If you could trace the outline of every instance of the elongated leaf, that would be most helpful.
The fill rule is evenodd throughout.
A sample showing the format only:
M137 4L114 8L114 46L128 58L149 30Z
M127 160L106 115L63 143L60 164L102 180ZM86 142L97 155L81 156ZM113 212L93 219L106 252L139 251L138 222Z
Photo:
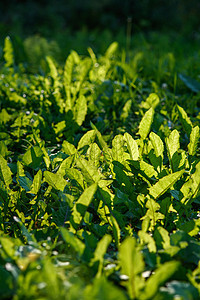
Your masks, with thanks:
M65 228L62 227L61 229L61 233L63 238L65 242L71 246L79 255L80 257L83 254L85 247L84 243L80 240L74 235Z
M104 256L106 252L108 247L112 240L112 237L110 235L106 234L105 234L101 240L99 241L95 250L93 259L91 261L92 266L93 264L98 263L98 271L96 276L97 278L100 277L103 268L103 264Z
M78 125L81 126L83 122L85 119L85 118L87 111L87 103L86 98L82 95L81 95L76 102L75 109L75 120Z
M12 43L10 37L6 37L4 43L4 58L6 63L5 65L6 67L10 67L14 65L14 56L13 51L14 53Z
M149 164L142 160L140 161L130 161L130 164L134 166L138 171L141 175L148 179L150 179L154 177L157 178L158 176L158 174L152 165Z
M119 162L123 163L123 162L125 159L124 142L123 136L121 135L117 135L112 141L112 154L113 160L119 161Z
M191 197L192 198L196 196L199 190L200 186L200 162L196 165L196 169L195 171L191 176L188 181L186 181L183 185L180 190L184 197L183 198L181 201L183 203L185 203L186 200L189 201Z
M177 151L178 151L180 147L180 143L179 141L180 137L179 133L175 128L170 134L168 138L166 138L166 143L168 155L173 172L176 171L177 165L177 161L178 155Z
M200 90L200 82L188 76L181 74L179 74L179 77L184 83L188 88L194 92L198 93Z
M183 170L176 172L172 174L166 176L160 179L156 184L149 188L149 191L150 195L154 197L154 199L156 199L166 192L182 175L184 172L184 170Z
M92 160L94 164L94 165L98 167L100 163L99 161L101 156L101 151L97 144L95 143L94 143L90 146L89 151L89 160Z
M95 166L91 161L88 161L83 158L78 158L76 162L77 163L77 167L81 169L83 175L86 182L91 183L97 182L104 176L99 173L97 168Z
M129 133L126 132L124 135L124 138L127 144L127 146L129 153L131 157L131 160L138 160L139 158L139 152L137 143L132 137Z
M54 188L61 191L64 191L65 186L67 185L67 181L59 174L55 174L48 171L45 171L44 174L44 178L47 183Z
M110 58L116 51L118 47L118 43L117 42L113 42L108 48L106 51L105 56L106 58Z
M46 59L48 63L50 71L50 76L55 80L57 79L58 73L58 72L54 63L52 59L50 58L52 57L47 56Z
M95 183L93 184L84 190L83 194L80 197L75 204L72 212L73 220L77 225L80 224L81 221L84 216L87 209L92 200L95 193L97 189L97 184Z
M180 120L185 131L188 137L190 137L190 136L192 129L192 123L186 112L185 112L183 108L178 105L177 106Z
M42 180L42 173L41 168L34 177L33 182L31 187L31 191L30 192L36 195L36 193L37 195L41 186Z
M7 188L9 188L9 186L12 182L12 173L10 169L7 164L7 161L2 157L4 156L0 155L0 178L4 183Z
M163 159L164 146L162 141L158 135L153 132L151 132L149 136L150 139L153 146L156 157L161 157Z
M79 141L77 149L79 150L79 149L83 148L83 147L88 145L89 146L94 142L95 138L96 135L95 130L90 130L88 131L83 135Z
M150 276L146 283L145 290L140 296L140 299L143 300L153 299L154 296L158 290L160 286L164 284L167 280L171 278L174 273L178 270L180 266L180 262L176 261L171 261L165 263L158 268L153 275Z
M63 175L67 176L72 182L73 180L77 182L82 188L83 190L84 188L84 182L82 173L78 170L74 168L65 168L64 173L63 171Z
M141 252L136 247L136 241L134 238L128 237L122 243L120 247L119 254L119 258L121 269L121 274L128 276L128 280L127 285L130 298L133 299L137 297L139 293L140 286L136 284L138 283L137 276L138 275L143 271L145 266Z
M139 129L138 133L142 139L145 139L147 136L149 134L152 122L153 122L154 110L153 108L150 108L145 114L142 119L139 125Z
M103 151L106 158L106 160L111 161L112 161L112 151L108 146L106 142L104 140L101 134L95 126L95 125L91 123L91 127L94 129L99 142L100 146Z
M112 224L114 239L115 237L115 243L118 248L120 245L120 236L121 236L120 232L120 228L118 224L116 219L111 215L110 219Z
M192 129L190 136L190 142L188 146L189 154L193 156L196 154L196 150L198 145L199 135L200 135L199 132L199 126L197 126L193 128Z

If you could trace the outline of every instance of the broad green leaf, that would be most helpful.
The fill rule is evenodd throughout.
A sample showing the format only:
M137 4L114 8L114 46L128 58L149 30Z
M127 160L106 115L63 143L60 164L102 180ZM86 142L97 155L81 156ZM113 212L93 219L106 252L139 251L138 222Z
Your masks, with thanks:
M149 136L150 139L153 146L156 157L161 157L163 159L164 146L162 141L158 135L153 132L151 132Z
M113 160L118 161L122 163L125 159L124 142L123 136L121 135L117 135L112 141L112 154Z
M10 122L10 120L12 117L10 114L9 115L5 108L3 108L0 113L0 124L6 124L9 120Z
M133 160L138 160L139 158L139 152L137 143L132 137L129 133L126 132L124 135L124 138L127 144L127 147L132 161Z
M43 159L43 153L39 146L34 146L27 150L23 156L22 160L25 165L30 167L34 169L37 169L40 165Z
M180 120L185 131L188 137L190 137L190 136L192 129L192 123L190 119L184 109L178 105L177 106L177 107L179 115Z
M145 100L147 101L142 102L142 107L146 109L148 109L152 107L154 109L156 108L160 101L158 95L154 93L151 93L147 99Z
M146 207L148 208L147 212L145 216L141 218L142 220L146 218L150 218L151 222L151 227L150 225L149 230L153 230L158 220L161 220L165 218L165 216L161 213L159 212L160 208L160 206L156 201L149 197L146 203Z
M153 177L157 178L158 177L158 173L157 172L152 165L149 164L142 160L140 161L130 161L130 164L134 166L141 175L148 179L152 179Z
M5 65L6 67L10 67L14 65L14 59L13 48L11 40L9 36L8 35L5 39L4 44L4 58L6 63Z
M90 130L88 131L83 135L79 141L77 149L79 150L80 149L84 147L85 146L89 146L94 142L95 138L96 135L95 130Z
M76 163L78 168L80 168L84 177L84 178L86 181L87 182L91 184L92 183L97 182L104 176L100 174L97 168L91 161L88 161L81 157L76 161Z
M91 144L91 145L88 151L89 153L89 160L92 160L94 164L94 165L98 167L100 163L99 160L100 162L101 155L101 151L97 144L95 143Z
M112 240L112 237L110 235L106 234L105 234L101 240L99 241L95 250L93 259L91 261L91 265L95 265L93 264L98 263L98 271L96 275L96 276L98 279L101 275L103 267L104 256L106 252L108 247Z
M42 173L41 168L34 177L33 182L31 187L31 191L30 192L36 195L37 195L41 186L42 180Z
M180 163L180 158L181 160L179 153L178 155L178 151L180 148L180 143L179 141L180 137L179 132L175 129L170 133L169 137L166 138L166 141L167 151L170 162L171 167L173 172L177 171L178 168Z
M93 198L94 195L97 189L97 184L95 183L93 184L84 190L84 191L80 197L75 204L73 209L72 212L73 221L74 221L76 225L80 224L82 219L83 218L86 211Z
M142 119L139 125L139 129L138 133L143 140L146 138L150 131L151 125L153 121L154 111L153 107L152 109L151 107L145 114Z
M57 190L64 191L65 186L67 185L67 181L63 178L63 176L59 174L55 174L48 171L45 171L44 174L44 178L47 183L55 189Z
M140 238L140 243L143 245L147 245L148 248L150 252L156 253L157 249L156 250L156 245L155 241L148 233L141 230L138 232L139 240ZM144 218L144 220L143 223L145 220Z
M74 250L74 251L78 253L80 257L82 255L85 249L85 246L83 242L76 237L73 233L69 232L66 228L63 227L59 230L61 230L61 233L63 238L65 242L71 246Z
M151 161L155 168L156 169L160 172L162 171L163 158L164 146L162 141L158 135L153 132L151 132L149 136L152 147L149 152L149 154L148 154Z
M69 155L72 155L76 153L76 149L75 146L67 141L64 141L62 145L62 148L65 153Z
M199 126L197 126L193 128L192 129L190 136L190 142L188 146L188 150L190 155L194 156L196 153L197 148L198 144L199 136Z
M5 141L0 141L0 155L3 157L7 156L9 152L8 153L8 149L5 143L3 142Z
M127 300L125 293L116 286L109 281L105 276L101 276L100 278L95 278L92 285L87 285L86 289L84 291L84 295L83 299L88 300L86 299L95 300L114 300L118 299L123 300ZM79 299L81 299L81 294Z
M76 102L75 109L75 114L74 112L75 117L75 120L78 125L81 126L82 124L85 119L85 118L87 111L87 102L86 98L82 95L81 95Z
M84 188L84 181L82 173L78 170L73 168L65 168L64 172L63 173L64 176L67 176L73 183L73 180L77 182L82 188L83 190Z
M195 197L197 194L199 190L200 186L200 162L196 165L195 170L195 172L190 176L189 180L186 181L183 185L180 190L183 195L183 197L181 200L182 203L187 203L190 199Z
M181 170L181 171L176 172L168 175L160 179L159 180L156 184L149 188L149 191L150 195L154 197L154 199L156 199L158 198L168 190L171 186L175 184L177 180L181 177L185 170Z
M142 277L141 279L140 275L143 271L145 267L145 265L143 259L142 254L138 248L137 250L136 241L133 237L127 237L122 243L119 250L119 261L121 268L121 274L124 275L128 276L127 281L127 286L130 298L133 299L137 297L138 297L140 289L143 287Z
M165 229L162 227L158 226L155 231L154 234L154 238L156 242L156 245L161 248L166 249L170 247L170 241L169 232Z
M150 276L151 277L147 279L144 292L141 293L139 299L144 300L153 299L153 298L158 291L159 287L164 284L172 277L175 272L177 272L180 266L180 262L176 261L169 261L171 262L167 262L162 265L157 269L156 270L154 274Z
M2 157L4 156L0 155L0 178L4 183L7 188L9 188L9 186L12 182L12 173L10 169L7 164L7 161Z
M31 190L32 182L33 184L32 179L31 181L28 177L24 176L19 176L19 185L27 191L25 192L29 192Z

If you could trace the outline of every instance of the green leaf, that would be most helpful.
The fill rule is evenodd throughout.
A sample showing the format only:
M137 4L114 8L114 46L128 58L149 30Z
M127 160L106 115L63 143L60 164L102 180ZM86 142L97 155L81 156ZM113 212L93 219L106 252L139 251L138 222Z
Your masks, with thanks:
M48 171L45 171L44 174L44 178L47 183L55 189L57 190L64 191L65 186L67 185L67 181L63 178L63 176L59 174L55 174Z
M7 164L7 161L2 157L4 156L0 155L0 178L4 183L7 188L9 188L9 186L12 182L12 173L10 169Z
M27 150L23 156L22 160L25 165L34 169L37 169L40 165L43 159L43 151L38 146L34 146Z
M24 176L19 176L19 182L20 186L26 190L26 192L29 192L31 190L32 182L33 184L32 179L31 181L28 177Z
M136 245L136 241L134 238L128 237L122 243L119 250L119 260L121 268L121 274L124 275L128 276L127 284L126 284L128 289L129 295L131 299L138 297L140 289L144 286L143 285L142 279L139 275L144 271L145 266L142 255L139 249L137 249Z
M130 155L132 161L133 160L138 160L139 158L139 152L137 143L132 137L129 133L126 132L124 135L124 138L127 144L128 151Z
M47 60L50 71L50 76L55 80L57 79L58 73L58 72L54 63L51 57L49 56L47 56L46 59Z
M79 141L77 149L79 150L80 149L84 147L85 146L89 146L94 142L95 138L96 135L95 130L90 130L88 131L83 135Z
M117 222L117 221L114 216L111 215L110 218L112 225L113 233L115 241L116 246L119 247L120 245L120 236L121 236L120 232L120 228Z
M117 135L112 141L112 154L113 160L118 161L122 163L125 159L124 142L123 136L121 135Z
M73 71L74 65L74 56L72 52L68 57L65 64L64 71L64 83L66 94L67 100L65 111L72 110L71 92L72 78Z
M84 177L84 178L86 181L87 182L91 184L92 183L97 182L104 176L100 174L97 168L91 161L88 161L81 157L76 161L76 163L78 168L80 168Z
M83 242L77 238L74 234L70 232L65 228L62 227L60 230L61 230L61 233L63 238L65 242L71 246L74 250L76 252L80 255L78 256L82 256L82 255L85 249L85 246Z
M178 270L180 266L180 262L176 261L171 261L165 263L158 268L153 275L149 276L151 277L147 279L144 292L143 291L140 295L140 299L143 300L153 299L153 298L158 291L159 287L166 283L168 279L170 279L175 272L178 271Z
M154 109L152 108L150 108L145 114L142 119L139 125L139 129L138 133L143 140L146 138L150 131L153 120L154 113Z
M75 154L76 153L76 149L75 146L67 141L64 141L62 145L62 149L66 154L71 155Z
M160 179L156 184L149 188L149 192L151 196L153 196L154 199L156 199L158 198L168 190L171 186L175 184L177 180L181 177L185 170L181 170L181 171L176 172L168 175Z
M149 136L151 144L152 144L153 149L150 148L149 155L151 161L155 168L156 169L160 172L162 171L163 158L164 146L162 141L158 135L153 132L151 132ZM155 154L155 158L154 156Z
M91 123L91 127L94 129L99 142L100 146L104 153L106 160L111 161L112 161L112 151L108 146L106 142L104 140L101 134L95 126L95 125Z
M190 137L190 136L192 129L192 123L186 112L185 112L183 108L178 105L177 106L177 107L179 115L180 120L185 131L188 137Z
M34 177L33 182L32 184L30 193L34 193L33 194L37 195L40 189L42 180L42 173L41 168Z
M179 74L179 77L189 89L196 93L200 92L200 82L199 82L192 78L188 76L181 74Z
M112 240L112 237L110 235L106 234L105 234L101 240L99 241L95 250L93 259L91 261L91 265L98 264L98 271L96 275L96 276L98 279L101 275L103 267L103 264L104 256L106 252L108 247Z
M95 193L97 189L97 184L95 183L93 184L84 190L84 191L80 197L75 204L73 209L72 212L73 221L74 221L76 225L78 225L81 223L82 219L83 218L88 207L92 200ZM74 226L76 227L78 226Z
M97 144L95 143L93 143L90 147L88 153L89 151L89 160L92 160L94 164L94 165L98 167L100 163L99 160L100 162L101 155L101 151Z
M6 63L5 65L6 67L10 67L14 65L14 56L13 51L14 53L12 43L10 37L6 37L4 43L4 58Z
M200 186L200 162L196 165L195 169L196 168L195 172L190 176L189 180L186 181L183 185L180 190L183 195L183 197L181 200L181 202L186 204L191 198L195 198L197 196Z
M113 42L108 48L106 51L105 56L107 58L111 58L112 55L116 52L118 47L118 43L117 42Z
M192 129L190 136L190 142L188 146L188 150L190 155L194 156L196 153L197 148L198 144L199 136L199 126L197 126L193 128Z
M81 95L76 102L75 108L73 109L75 109L75 113L74 114L76 123L77 123L80 127L85 119L85 117L87 113L87 102L86 98L82 95Z
M180 154L179 156L178 151L180 148L180 143L179 141L180 137L179 133L175 128L170 134L168 138L166 138L166 141L167 151L170 162L171 167L173 172L177 171L180 161Z

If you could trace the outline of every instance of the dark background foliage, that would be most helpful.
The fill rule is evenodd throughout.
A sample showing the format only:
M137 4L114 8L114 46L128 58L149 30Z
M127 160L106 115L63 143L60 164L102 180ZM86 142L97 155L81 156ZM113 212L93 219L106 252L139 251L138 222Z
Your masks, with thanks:
M67 29L74 30L79 30L84 27L90 30L97 29L109 29L115 32L127 27L127 19L131 18L135 31L142 30L171 29L188 34L192 34L196 32L200 29L199 11L200 11L200 1L196 0L139 0L92 0L76 0L61 0L57 1L53 0L42 0L38 1L28 0L10 0L0 2L0 31L3 35L14 32L24 36L31 34L40 34L48 36L59 30L63 30Z

